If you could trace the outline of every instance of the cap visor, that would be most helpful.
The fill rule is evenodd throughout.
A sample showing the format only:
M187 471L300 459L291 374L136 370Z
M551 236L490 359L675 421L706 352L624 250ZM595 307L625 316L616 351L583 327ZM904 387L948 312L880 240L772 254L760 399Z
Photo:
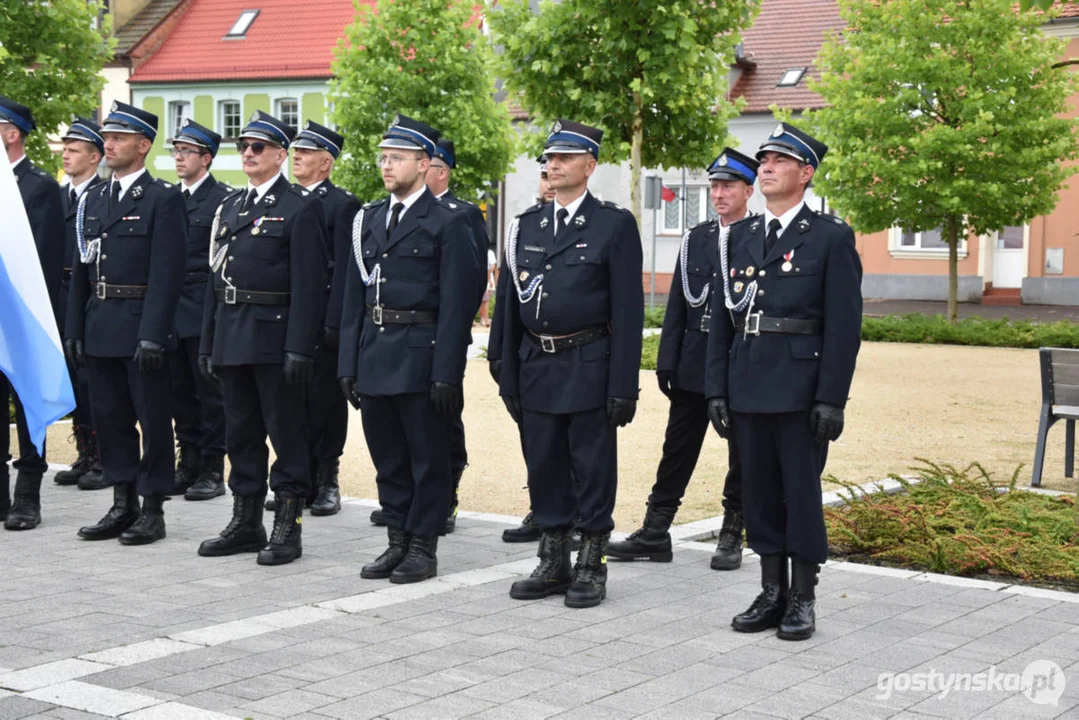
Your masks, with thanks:
M591 150L582 146L566 144L555 144L546 146L544 150L544 154L591 154Z
M775 143L769 143L760 147L756 154L756 159L759 161L765 152L774 152L792 157L802 162L807 162L803 153L792 147L785 144Z
M397 138L386 138L379 144L378 148L389 148L398 149L417 150L427 153L426 149L422 146L420 144Z
M256 139L271 143L279 147L283 147L279 138L272 137L264 133L256 131L244 131L238 137L238 139Z
M717 171L713 171L709 173L709 180L735 180L744 182L748 184L753 184L748 179L740 174L726 170L721 170Z

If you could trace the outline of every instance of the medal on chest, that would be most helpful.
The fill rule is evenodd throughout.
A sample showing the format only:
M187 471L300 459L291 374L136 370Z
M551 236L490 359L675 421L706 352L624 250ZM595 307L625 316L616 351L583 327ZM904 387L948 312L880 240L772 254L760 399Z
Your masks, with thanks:
M780 269L784 272L790 272L793 267L791 261L795 253L793 249L783 255L784 261Z

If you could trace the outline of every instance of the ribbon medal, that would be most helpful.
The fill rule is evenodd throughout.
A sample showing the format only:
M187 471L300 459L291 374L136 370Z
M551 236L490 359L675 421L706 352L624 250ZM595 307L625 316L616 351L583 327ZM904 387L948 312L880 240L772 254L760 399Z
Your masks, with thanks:
M791 272L793 266L792 265L791 261L794 255L794 251L793 249L783 255L784 261L781 266L781 270L788 273Z
M251 232L252 235L257 235L261 232L260 228L265 219L264 217L260 217L255 220L253 224L253 228Z

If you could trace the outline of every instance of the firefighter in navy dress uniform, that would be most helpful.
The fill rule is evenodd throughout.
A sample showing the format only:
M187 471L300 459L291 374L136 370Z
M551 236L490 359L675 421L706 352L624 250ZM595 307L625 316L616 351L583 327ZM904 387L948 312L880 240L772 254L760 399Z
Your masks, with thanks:
M95 188L104 181L96 172L104 154L104 139L96 122L83 118L75 118L62 138L62 165L67 178L61 189L66 233L63 254L63 271L58 302L58 328L62 334L65 330L68 294L70 287L73 263L77 256L75 225L79 200L83 194ZM77 458L70 468L56 473L53 480L60 485L78 485L79 489L92 490L103 489L110 486L102 472L92 418L89 389L84 368L77 371L69 365L69 370L76 400L76 407L72 414L72 431L76 444Z
M353 223L353 256L349 266L343 312L339 366L342 391L361 412L367 445L376 469L379 498L387 528L388 547L375 561L363 566L360 577L402 583L420 582L437 575L437 540L444 530L452 499L453 482L450 469L449 424L463 406L462 382L475 307L476 261L474 244L466 215L438 202L424 184L439 132L423 123L398 114L380 144L380 166L388 197L365 206Z
M221 380L225 405L227 450L230 462L229 487L233 494L233 517L218 537L202 542L197 552L206 557L258 551L258 565L284 565L302 556L302 511L308 487L307 389L313 375L319 333L324 312L324 289L326 284L325 225L321 201L316 194L290 182L280 173L296 129L261 111L256 111L239 136L237 146L248 183L246 188L227 197L215 213L209 255L212 280L207 289L199 353L200 372ZM262 520L268 478L276 499L273 529L268 541ZM277 457L268 470L267 435Z
M815 630L815 589L820 564L827 560L828 546L822 508L820 478L826 462L828 443L839 438L861 336L861 266L853 232L841 219L816 213L804 203L804 193L828 147L791 125L780 123L758 150L760 188L767 201L765 214L733 225L726 253L720 253L720 275L725 293L713 311L705 378L709 417L720 436L733 436L744 475L744 511L748 544L761 558L762 590L748 610L734 618L731 625L740 632L757 632L778 626L777 637L790 640L808 639Z
M188 218L188 241L185 264L185 279L176 314L178 349L170 355L170 367L173 381L172 408L179 451L175 480L171 493L193 501L211 499L224 494L225 417L220 385L199 372L197 358L209 269L208 258L211 228L216 210L233 188L217 181L209 171L220 145L221 135L189 119L185 119L171 146Z
M516 599L534 599L563 593L568 607L598 606L606 594L606 556L617 486L616 429L629 423L635 415L643 322L642 251L636 220L629 212L610 203L597 201L586 188L596 166L603 132L580 123L561 120L554 124L546 143L548 178L557 195L553 203L534 206L517 217L508 229L505 266L511 283L504 306L495 308L505 323L499 390L513 418L523 422L532 514L543 532L539 550L540 564L530 577L514 582L509 594ZM570 536L575 524L583 538L575 567L570 567Z
M623 541L610 543L609 557L624 560L645 559L664 562L673 559L669 530L697 463L709 423L704 387L704 369L710 318L713 308L716 268L720 241L729 235L731 225L747 217L747 201L752 197L758 162L728 147L709 166L710 198L718 218L700 224L685 233L670 288L658 354L656 375L661 391L671 400L662 455L642 526ZM735 447L728 441L729 468L724 485L724 519L711 567L718 570L733 570L741 566L743 535L740 468Z
M74 264L66 319L65 348L72 363L86 366L94 420L105 477L114 484L114 505L97 524L79 529L79 536L89 541L119 537L120 543L134 545L156 542L166 536L163 505L174 478L173 432L170 409L170 384L166 353L175 347L174 319L184 273L184 255L187 242L187 219L182 196L174 186L151 177L144 164L156 136L158 117L148 112L117 101L102 126L106 163L113 171L112 180L81 196L76 225L79 262Z
M36 127L31 111L25 106L0 96L0 132L20 193L34 239L40 264L55 316L60 314L57 306L62 270L65 264L63 254L65 235L60 186L50 174L35 166L24 152L25 139ZM0 438L0 518L4 518L5 530L34 529L40 522L40 484L47 465L45 458L31 441L22 404L5 376L0 373L0 402L7 420ZM14 398L19 455L14 464L17 474L13 503L9 509L9 479L7 463L10 443L8 402L9 392Z
M351 249L351 224L362 203L350 192L333 184L329 177L346 141L341 135L317 123L307 121L293 143L293 176L297 183L321 199L326 222L327 256L329 271L324 292L325 314L309 397L309 462L313 487L309 489L309 503L312 515L321 516L333 515L340 511L339 466L347 438L348 404L339 389L337 369L341 310L347 266Z

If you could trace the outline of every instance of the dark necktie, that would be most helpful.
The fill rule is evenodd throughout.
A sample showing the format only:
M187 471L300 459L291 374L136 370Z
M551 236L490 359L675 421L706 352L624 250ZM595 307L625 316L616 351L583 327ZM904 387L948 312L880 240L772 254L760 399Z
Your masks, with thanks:
M393 205L391 215L387 229L387 238L389 238L398 224L401 212L404 210L404 203L398 202Z
M769 254L778 241L779 237L779 231L781 228L781 223L778 219L774 219L769 222L768 228L768 232L765 239L765 257Z
M73 186L70 188L69 203L69 208L75 208L78 203L78 196Z
M568 210L564 208L560 208L556 213L557 220L555 232L556 234L562 230L568 223Z
M183 190L183 194L185 201L190 199L191 195L190 191L186 188Z
M119 202L120 196L120 182L113 180L110 192L110 211L114 209Z
M244 206L241 212L246 212L250 210L257 201L258 197L257 190L253 188L250 190L248 195L244 202Z

